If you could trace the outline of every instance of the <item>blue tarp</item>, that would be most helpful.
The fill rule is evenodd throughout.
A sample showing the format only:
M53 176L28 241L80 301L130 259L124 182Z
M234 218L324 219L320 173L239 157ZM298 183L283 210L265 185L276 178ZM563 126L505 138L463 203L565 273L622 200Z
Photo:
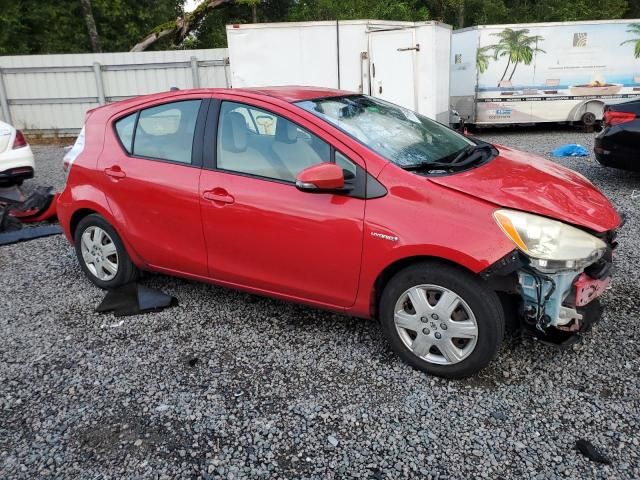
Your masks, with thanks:
M552 151L552 155L555 157L581 156L589 156L588 150L584 146L577 144L567 144L557 148Z

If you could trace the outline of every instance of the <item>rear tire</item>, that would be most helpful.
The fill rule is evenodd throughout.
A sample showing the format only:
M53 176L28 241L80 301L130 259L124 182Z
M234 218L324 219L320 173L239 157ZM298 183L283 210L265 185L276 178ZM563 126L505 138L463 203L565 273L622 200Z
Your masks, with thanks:
M414 367L430 374L447 378L462 378L475 374L491 362L496 356L504 336L505 322L503 310L498 295L480 280L464 270L437 262L424 262L407 267L397 273L385 286L380 301L380 317L382 328L394 351L405 361Z
M101 216L97 214L91 214L81 219L74 233L74 238L76 254L82 270L92 283L103 289L113 289L134 281L138 275L138 271L128 255L121 239L113 227Z

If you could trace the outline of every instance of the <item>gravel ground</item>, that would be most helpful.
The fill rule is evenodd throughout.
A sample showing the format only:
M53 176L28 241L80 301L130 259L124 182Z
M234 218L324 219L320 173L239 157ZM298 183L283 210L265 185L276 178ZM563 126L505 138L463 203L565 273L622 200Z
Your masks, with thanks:
M121 319L93 313L103 294L86 280L62 235L0 248L0 332L0 478L390 478L531 478L602 478L623 479L640 478L640 410L639 237L640 175L602 168L591 158L559 160L585 175L606 192L619 209L628 213L628 222L620 237L616 278L603 300L607 310L603 320L577 347L561 352L527 339L507 337L498 359L478 376L462 381L444 381L412 370L390 352L377 324L202 284L156 275L148 276L144 283L177 296L180 306L158 313ZM550 131L489 131L480 137L543 155L562 143L579 142L591 149L594 135L558 129ZM36 147L38 183L61 186L61 147ZM613 459L610 467L593 463L573 450L576 439L587 438Z

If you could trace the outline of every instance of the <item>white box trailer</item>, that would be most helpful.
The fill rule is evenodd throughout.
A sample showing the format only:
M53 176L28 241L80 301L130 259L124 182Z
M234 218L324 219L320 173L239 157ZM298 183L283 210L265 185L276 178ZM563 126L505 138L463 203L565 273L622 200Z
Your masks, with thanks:
M614 20L479 26L455 31L452 36L451 64L451 105L465 122L479 125L502 124L523 124L543 122L583 122L589 126L602 118L604 106L640 96L640 20Z
M369 94L417 111L429 117L445 122L449 121L449 67L451 27L438 22L403 22L368 20L329 21L228 25L227 32L232 86L236 88L283 85L301 85L334 88Z

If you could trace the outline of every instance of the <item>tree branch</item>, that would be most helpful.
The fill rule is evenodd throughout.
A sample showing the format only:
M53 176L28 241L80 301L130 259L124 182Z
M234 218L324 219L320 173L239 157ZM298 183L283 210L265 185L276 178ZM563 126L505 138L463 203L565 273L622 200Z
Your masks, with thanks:
M218 7L233 3L234 0L204 0L192 11L176 18L173 22L169 22L157 27L129 51L134 52L138 52L146 50L149 46L161 39L168 36L173 35L175 44L180 45L188 36L212 10Z
M102 51L99 37L95 21L92 10L91 0L80 0L84 16L86 26L88 31L91 47L94 53L99 53Z

